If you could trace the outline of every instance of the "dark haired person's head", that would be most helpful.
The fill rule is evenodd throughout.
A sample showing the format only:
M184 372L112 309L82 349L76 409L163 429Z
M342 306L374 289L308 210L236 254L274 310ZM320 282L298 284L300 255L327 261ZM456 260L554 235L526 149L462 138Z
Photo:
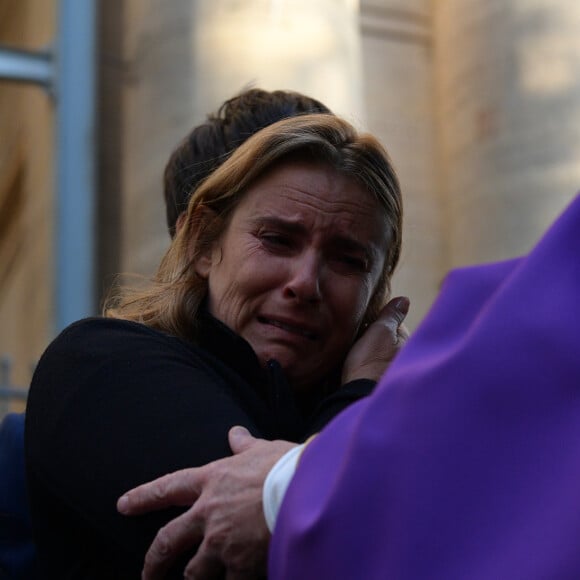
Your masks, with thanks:
M187 209L187 205L192 193L204 179L226 160L235 149L247 139L261 129L283 119L303 114L322 113L332 113L325 105L318 101L297 92L280 90L270 91L255 88L247 90L223 103L215 113L209 115L206 121L192 130L173 152L169 159L164 172L164 191L168 228L172 238L175 234L178 217Z

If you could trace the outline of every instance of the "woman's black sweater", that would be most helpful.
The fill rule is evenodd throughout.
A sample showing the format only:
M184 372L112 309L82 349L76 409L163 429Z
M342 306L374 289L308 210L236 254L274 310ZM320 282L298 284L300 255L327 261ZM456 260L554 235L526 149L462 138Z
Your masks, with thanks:
M256 437L301 441L317 430L350 403L370 393L375 383L368 380L353 381L323 398L314 412L306 418L298 411L279 365L274 360L263 370L249 344L211 316L203 316L198 346L137 323L105 318L93 318L77 322L63 331L46 350L38 365L30 389L26 417L26 448L28 485L34 531L41 565L50 579L139 579L145 552L159 528L179 512L173 509L138 517L123 517L115 509L117 498L134 486L179 469L198 466L231 454L226 433L232 425L244 425Z

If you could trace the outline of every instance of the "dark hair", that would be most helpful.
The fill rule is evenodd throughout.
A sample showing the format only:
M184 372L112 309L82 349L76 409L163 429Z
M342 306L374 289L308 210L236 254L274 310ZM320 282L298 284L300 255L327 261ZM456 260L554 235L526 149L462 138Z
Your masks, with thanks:
M168 227L171 237L175 235L176 222L180 214L185 211L192 193L206 177L225 161L236 148L259 130L283 119L303 114L318 113L331 114L330 110L320 102L297 92L278 90L271 92L259 89L249 89L226 101L221 105L216 113L208 115L206 122L194 128L171 154L164 171L164 193Z

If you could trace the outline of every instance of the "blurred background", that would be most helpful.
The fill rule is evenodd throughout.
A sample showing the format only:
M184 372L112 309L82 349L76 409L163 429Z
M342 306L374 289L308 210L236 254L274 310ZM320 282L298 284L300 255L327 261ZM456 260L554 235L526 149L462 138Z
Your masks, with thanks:
M168 243L162 192L162 172L170 152L189 130L226 99L250 85L270 90L292 89L316 98L361 128L377 135L391 154L403 186L405 208L404 253L392 290L411 297L410 328L415 328L427 312L447 271L455 267L525 254L580 188L580 3L559 0L236 0L0 0L0 414L23 409L34 363L57 332L75 319L96 313L117 272L152 274Z

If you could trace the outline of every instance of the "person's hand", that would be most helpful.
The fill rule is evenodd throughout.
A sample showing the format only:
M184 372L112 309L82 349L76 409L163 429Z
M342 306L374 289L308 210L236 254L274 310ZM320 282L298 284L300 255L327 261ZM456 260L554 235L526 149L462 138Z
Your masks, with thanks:
M356 379L364 378L378 381L408 338L409 333L403 322L409 310L409 299L405 297L397 297L389 301L379 314L377 320L370 324L361 337L356 341L348 354L343 366L342 379L343 384Z
M270 535L265 520L262 507L262 487L269 470L283 454L297 444L284 441L267 441L252 437L244 427L233 427L228 434L234 456L215 461L202 467L181 470L130 490L119 501L116 508L125 515L135 515L171 506L192 506L190 509L161 528L146 554L142 579L147 580L161 579L183 552L199 547L195 556L191 559L184 572L186 578L207 578L222 577L225 568L227 580L240 580L265 576Z

